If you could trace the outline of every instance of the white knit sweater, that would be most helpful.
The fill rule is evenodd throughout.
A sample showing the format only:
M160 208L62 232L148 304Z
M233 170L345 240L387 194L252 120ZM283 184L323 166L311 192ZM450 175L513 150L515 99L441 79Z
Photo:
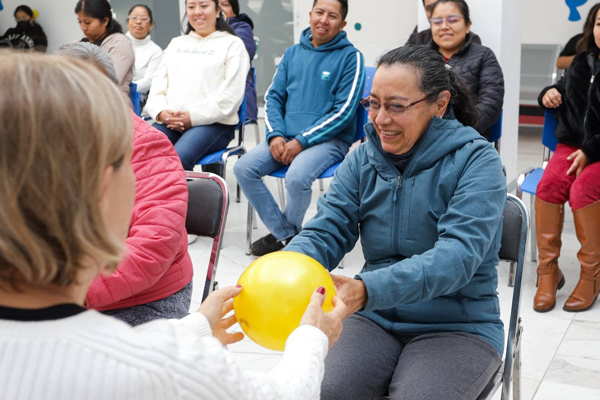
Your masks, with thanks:
M32 322L0 321L0 400L31 399L41 400L98 399L124 400L225 399L278 399L299 400L318 399L328 345L327 337L319 330L311 326L303 326L294 331L287 341L286 349L281 361L270 374L262 374L242 370L237 366L232 357L210 333L208 323L203 315L196 312L181 320L159 320L133 328L115 319L90 310L74 316L54 321Z
M174 38L165 50L162 62L154 76L145 110L155 120L160 112L167 109L175 111L189 111L191 119L192 126L208 125L218 123L235 126L238 122L238 110L244 99L246 80L249 69L249 57L242 40L238 37L222 31L217 31L203 38L193 30L190 34Z
M146 94L149 92L152 82L152 78L159 66L163 56L163 51L158 45L151 40L151 36L149 35L145 38L140 40L132 36L129 31L125 34L131 41L135 55L135 63L133 71L133 81L137 86L137 90L139 93Z

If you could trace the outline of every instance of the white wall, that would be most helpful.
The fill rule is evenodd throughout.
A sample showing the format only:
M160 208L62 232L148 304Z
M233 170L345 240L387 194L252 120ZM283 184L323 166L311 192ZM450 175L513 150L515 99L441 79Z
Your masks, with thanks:
M417 4L411 0L378 0L375 5L370 1L350 1L346 30L349 40L365 55L365 64L369 66L375 65L377 58L386 52L404 44L415 27L417 20ZM294 31L295 43L299 41L300 34L309 24L309 12L313 5L313 0L294 0ZM361 30L356 30L355 25L361 23Z
M575 35L582 32L585 19L590 9L595 5L597 1L591 0L577 9L581 13L582 20L575 22L568 21L570 11L564 0L524 0L522 5L523 9L522 28L522 43L529 44L566 44L569 39Z
M3 0L4 10L0 12L0 35L4 33L7 29L16 26L13 14L16 7L22 4L26 4L32 8L39 10L39 17L38 22L44 30L48 38L48 53L54 52L59 47L63 44L72 42L84 36L78 26L74 9L76 4L76 0Z

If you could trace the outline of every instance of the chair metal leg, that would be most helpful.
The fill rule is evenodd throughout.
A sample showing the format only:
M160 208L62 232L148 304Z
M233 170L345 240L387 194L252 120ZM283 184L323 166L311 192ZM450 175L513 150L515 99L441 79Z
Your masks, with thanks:
M338 267L340 269L344 269L344 259L346 258L342 258Z
M285 201L285 190L284 188L283 179L277 179L281 208L283 210L285 210L286 206Z
M259 123L253 123L254 127L256 143L257 145L259 144L261 140L260 139L260 130L258 124Z
M535 211L535 195L530 195L531 202L530 207L530 213L531 217L530 222L531 226L530 227L530 232L531 254L531 262L537 262L537 242L536 223L535 217L536 219Z
M322 179L319 179L319 183L320 191L323 192L324 190L324 184Z
M509 261L509 273L508 286L510 287L514 287L515 279L515 274L516 262L511 261L510 263Z
M247 244L246 255L250 255L251 253L250 247L252 243L252 231L253 217L254 211L252 206L250 202L248 202L247 224Z
M513 371L513 400L521 400L521 365L520 348L518 348L515 357Z
M257 224L258 217L256 213L256 210L253 209L253 217L252 215L253 222L253 229L258 229L258 222Z

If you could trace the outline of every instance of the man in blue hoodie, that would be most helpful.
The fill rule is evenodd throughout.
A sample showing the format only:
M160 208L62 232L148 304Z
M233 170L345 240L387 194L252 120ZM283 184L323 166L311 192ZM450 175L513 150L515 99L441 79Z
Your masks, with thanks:
M355 116L364 83L364 63L362 54L349 42L344 31L348 9L348 0L315 0L310 16L310 27L303 31L300 43L286 50L265 97L266 139L237 162L234 167L234 173L241 188L271 233L250 245L252 254L259 256L281 250L288 241L300 231L305 213L310 205L313 181L333 164L343 159L353 141ZM282 212L261 178L286 165L290 167L286 175L288 200L286 209Z

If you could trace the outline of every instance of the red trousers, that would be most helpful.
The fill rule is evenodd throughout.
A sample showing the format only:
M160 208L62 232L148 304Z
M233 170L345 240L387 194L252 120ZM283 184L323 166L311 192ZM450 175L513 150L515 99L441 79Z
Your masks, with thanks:
M556 204L563 204L568 200L572 209L577 210L585 207L600 200L600 162L589 164L577 178L576 173L572 172L570 176L566 174L571 165L573 160L567 160L568 156L579 149L575 147L568 146L563 144L558 144L556 149L547 166L542 178L537 187L536 196L546 202Z

